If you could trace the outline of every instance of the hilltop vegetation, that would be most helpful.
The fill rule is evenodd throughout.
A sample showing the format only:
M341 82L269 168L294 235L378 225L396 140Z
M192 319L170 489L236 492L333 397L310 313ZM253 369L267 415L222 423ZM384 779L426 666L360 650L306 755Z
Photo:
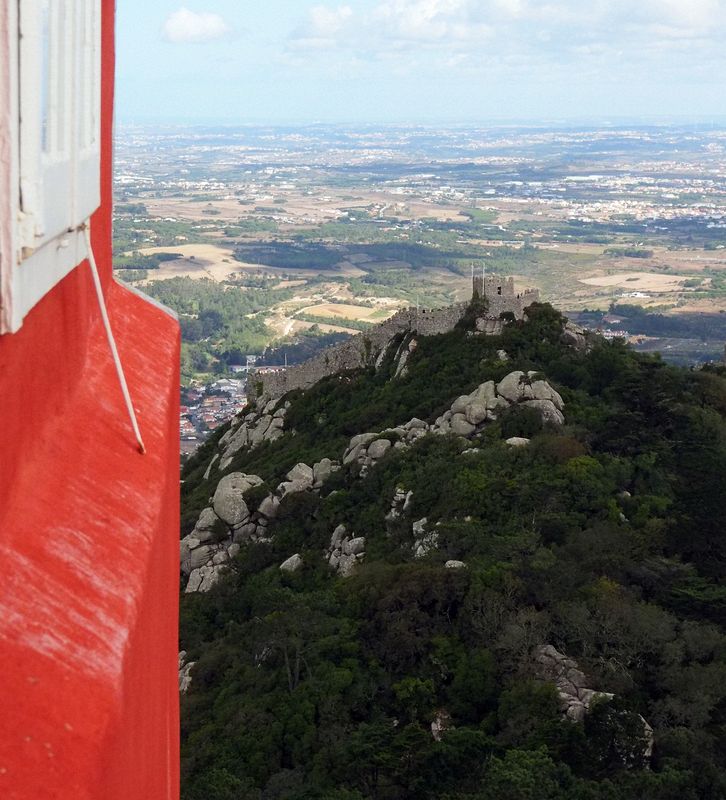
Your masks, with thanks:
M365 476L352 464L333 474L321 493L303 492L285 496L267 542L244 546L225 579L207 594L183 596L181 645L196 664L182 707L184 800L363 800L555 800L713 800L726 797L726 542L723 530L726 508L726 375L722 367L687 371L635 353L620 343L599 342L587 353L561 344L562 318L548 306L534 306L527 322L508 325L501 337L473 337L465 330L419 340L404 377L393 378L393 360L378 369L335 376L292 396L283 438L238 453L228 470L258 475L273 487L296 462L340 457L352 435L406 422L413 416L432 421L458 396L517 369L541 372L565 401L565 427L545 427L537 416L514 409L488 425L473 443L449 436L424 436L408 449L392 449ZM555 687L537 677L532 650L547 643L576 660L594 688L616 696L595 703L582 723L563 719ZM204 474L223 429L184 467L183 533L188 532L216 487ZM337 576L322 557L339 524L366 540L366 559L349 579ZM411 523L425 517L438 534L438 545L416 560ZM386 518L397 490L413 491L410 509L393 520ZM654 755L646 756L641 714L655 730ZM285 574L278 566L295 552L302 556L302 570ZM514 449L503 442L510 436L530 437L529 446ZM431 722L448 720L438 741L432 734ZM445 569L448 560L465 561L464 569Z

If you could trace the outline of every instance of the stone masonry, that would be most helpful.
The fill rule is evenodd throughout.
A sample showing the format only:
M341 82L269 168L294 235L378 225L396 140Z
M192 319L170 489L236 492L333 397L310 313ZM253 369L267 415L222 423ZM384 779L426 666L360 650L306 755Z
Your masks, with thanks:
M325 377L342 372L378 365L382 362L395 338L413 335L429 336L451 332L460 321L468 308L467 302L436 309L422 309L410 308L402 310L386 321L340 344L327 349L304 363L275 373L250 376L247 387L248 400L258 405L283 396L294 389L306 389ZM516 295L512 278L505 279L494 276L473 278L473 298L479 298L483 293L488 303L487 319L492 323L481 330L487 333L500 332L499 316L509 311L518 319L522 319L526 307L539 300L539 292L531 290Z

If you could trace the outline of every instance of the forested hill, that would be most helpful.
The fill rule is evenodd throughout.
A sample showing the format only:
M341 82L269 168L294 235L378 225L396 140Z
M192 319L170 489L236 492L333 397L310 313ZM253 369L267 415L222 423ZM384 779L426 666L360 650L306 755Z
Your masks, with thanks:
M185 468L183 490L182 675L183 797L187 800L552 800L716 800L726 795L726 372L721 366L691 372L633 352L619 341L573 346L560 317L550 306L535 305L525 322L508 324L500 337L474 335L465 325L449 334L401 343L377 369L336 376L247 415L209 442ZM195 591L203 575L218 581L206 592ZM200 568L206 557L226 566Z

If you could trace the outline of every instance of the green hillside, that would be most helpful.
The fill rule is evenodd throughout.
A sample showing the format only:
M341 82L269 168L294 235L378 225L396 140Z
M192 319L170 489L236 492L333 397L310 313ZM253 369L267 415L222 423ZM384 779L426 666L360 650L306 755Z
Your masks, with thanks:
M182 698L183 800L551 800L715 800L726 795L726 370L718 366L690 372L637 353L618 341L577 349L562 342L563 320L550 306L536 305L525 322L511 322L498 337L473 336L465 325L449 334L419 339L403 376L395 377L394 351L378 369L329 377L305 393L293 393L282 438L236 452L224 474L247 473L265 482L245 496L250 508L296 464L341 459L353 435L398 427L415 417L432 424L458 397L519 370L547 381L564 401L565 425L546 424L530 407L512 405L467 438L429 433L402 447L396 433L386 434L393 445L368 469L351 460L318 489L285 494L265 541L243 544L223 579L207 593L182 594L181 647L192 666L190 687ZM182 535L189 535L221 476L204 476L226 430L221 431L184 467ZM587 699L587 712L568 718L544 651L566 658L561 678ZM335 532L343 524L351 551L360 539L365 553L346 578L330 566ZM295 553L302 564L293 572L279 569ZM513 436L530 440L516 447L505 442Z

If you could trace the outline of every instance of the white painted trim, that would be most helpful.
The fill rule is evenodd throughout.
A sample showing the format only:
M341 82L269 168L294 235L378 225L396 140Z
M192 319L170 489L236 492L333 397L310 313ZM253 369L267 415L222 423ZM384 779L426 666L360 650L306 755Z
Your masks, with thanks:
M0 0L0 334L18 331L26 314L61 280L88 257L83 228L86 220L100 205L100 148L101 0L50 0L47 6L37 0ZM50 72L48 91L53 112L46 134L48 145L44 150L41 102L43 29L42 10L46 6L57 23L66 22L56 30L50 54L65 66ZM84 122L93 125L93 131L81 130ZM64 75L64 84L56 83ZM24 35L20 41L20 24Z
M19 205L18 96L17 70L18 66L18 35L17 2L13 0L0 2L0 333L17 329L12 320L14 271L17 263L17 242Z

